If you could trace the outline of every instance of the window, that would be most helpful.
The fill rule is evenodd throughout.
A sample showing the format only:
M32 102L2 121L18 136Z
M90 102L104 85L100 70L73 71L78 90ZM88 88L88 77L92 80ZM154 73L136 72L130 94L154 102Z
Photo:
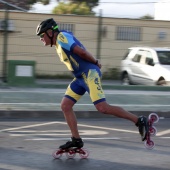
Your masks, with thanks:
M58 24L59 26L59 30L65 30L71 32L75 33L74 32L74 25L72 24L60 23Z
M154 65L153 62L153 58L151 52L143 50L139 50L135 56L132 60L135 62L137 62L141 64L146 65L153 66Z
M133 49L128 49L128 50L125 54L122 60L125 60L128 56L129 54L132 50Z
M134 62L139 62L141 58L141 55L137 54L136 54L132 60Z
M170 51L157 51L158 58L160 63L164 65L170 65Z
M147 51L146 52L145 64L148 65L153 66L154 64L154 62L151 52Z
M118 26L116 32L116 40L121 40L136 41L140 41L141 39L141 28L139 27L130 27Z
M141 62L141 59L144 53L144 51L143 50L139 50L136 54L132 60L134 62L139 62L137 63Z

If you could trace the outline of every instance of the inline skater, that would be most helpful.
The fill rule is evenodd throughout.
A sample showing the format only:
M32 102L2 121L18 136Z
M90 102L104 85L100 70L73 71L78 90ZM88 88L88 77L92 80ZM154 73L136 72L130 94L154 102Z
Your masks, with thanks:
M64 115L66 121L71 131L72 136L71 137L71 141L66 142L66 144L60 146L61 149L66 149L74 147L81 148L84 144L79 134L76 116L73 110L73 107L78 100L84 95L87 90L93 103L97 110L102 113L115 116L117 117L126 119L131 121L139 128L139 132L141 136L143 142L146 138L146 132L148 131L147 124L147 118L143 116L138 117L135 115L127 111L120 107L116 106L109 105L106 100L104 92L102 88L101 79L101 73L100 69L102 68L100 61L96 59L90 54L79 40L71 33L63 30L61 32L56 22L51 18L43 21L37 26L36 33L45 46L55 46L58 55L61 61L67 66L68 70L72 72L74 76L73 81L69 84L64 96L61 102L61 108Z

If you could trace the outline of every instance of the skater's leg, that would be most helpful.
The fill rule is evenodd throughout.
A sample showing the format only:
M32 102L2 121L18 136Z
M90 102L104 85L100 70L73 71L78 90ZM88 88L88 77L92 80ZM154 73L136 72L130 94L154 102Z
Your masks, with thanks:
M109 105L106 101L105 95L103 89L102 90L101 80L99 75L100 75L98 71L97 70L94 74L94 70L90 70L88 75L86 78L85 82L89 83L88 84L88 88L87 91L89 92L91 99L95 106L98 111L105 114L113 115L117 117L123 118L131 121L139 128L139 132L142 138L142 140L145 140L145 138L147 130L147 126L146 121L144 123L140 123L142 122L142 119L137 117L137 116L127 111L120 107L116 106ZM93 76L91 76L91 72L93 72ZM145 118L144 120L146 120Z
M138 117L135 115L127 111L120 107L116 106L109 105L106 101L102 101L104 102L101 102L95 105L96 109L100 112L105 114L114 115L114 116L122 118L127 119L135 123L135 125L138 121Z
M134 122L137 127L138 127L139 131L139 132L141 136L142 141L144 141L146 138L146 134L148 131L148 129L147 118L143 116L138 117L135 115L127 111L120 107L116 106L112 106L108 104L104 101L105 102L101 102L95 105L98 111L105 114L113 115L117 117L123 118L131 121Z
M88 73L87 77L84 77L87 79L83 80L88 84L88 88L87 91L89 92L90 96L90 97L96 108L99 112L106 114L113 115L118 117L127 119L135 123L136 124L138 120L138 117L135 115L131 113L126 111L122 108L117 106L112 106L107 103L106 100L104 92L102 88L101 80L99 71L97 70L90 70ZM91 76L92 75L94 76Z
M74 107L75 102L74 102L68 98L66 97L65 96L62 100L61 104L61 108L64 114L64 116L69 127L71 131L72 137L79 138L80 138L80 136L78 130L77 123L77 119L75 114L73 110L73 105Z

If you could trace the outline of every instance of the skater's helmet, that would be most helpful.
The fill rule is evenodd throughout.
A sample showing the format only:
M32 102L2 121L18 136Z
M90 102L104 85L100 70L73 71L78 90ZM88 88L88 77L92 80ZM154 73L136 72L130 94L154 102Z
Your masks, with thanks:
M54 32L59 32L58 26L56 22L55 22L53 18L49 18L51 19L47 19L43 21L39 24L38 25L36 31L36 33L38 36L43 33L48 32L46 31L50 29Z

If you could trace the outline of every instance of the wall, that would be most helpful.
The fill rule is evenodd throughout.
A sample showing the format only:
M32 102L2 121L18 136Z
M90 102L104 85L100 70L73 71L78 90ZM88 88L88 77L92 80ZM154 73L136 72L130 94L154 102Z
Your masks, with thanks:
M54 18L58 23L73 24L75 29L73 31L76 37L83 43L90 53L92 53L94 57L96 57L97 51L97 46L98 24L99 18L97 17L80 16L70 15L65 15L41 14L18 12L9 12L9 19L14 21L15 31L8 34L8 51L7 60L32 60L36 61L36 74L41 75L49 75L70 74L67 69L59 60L54 47L44 47L35 33L36 28L39 22L45 19L50 18ZM170 22L166 21L145 20L129 19L106 18L102 18L102 30L105 30L104 34L102 34L101 43L101 56L100 56L103 67L102 68L102 72L107 71L108 68L119 68L121 59L122 59L128 47L135 46L169 46L170 38ZM140 41L116 40L116 31L118 26L129 27L141 27L141 37ZM0 77L2 77L3 51L3 32L0 32ZM166 36L160 40L159 35L158 37L159 32L163 32ZM4 19L4 13L2 10L0 13L0 19Z

